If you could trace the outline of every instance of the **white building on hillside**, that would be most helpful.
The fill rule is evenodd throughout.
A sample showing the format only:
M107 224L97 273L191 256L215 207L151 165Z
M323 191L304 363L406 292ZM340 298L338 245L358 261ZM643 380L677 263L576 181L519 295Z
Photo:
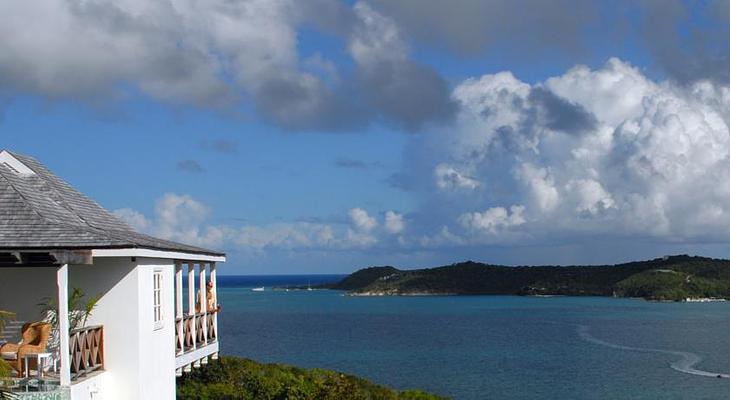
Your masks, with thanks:
M20 370L5 385L22 398L75 399L174 399L176 375L218 356L217 306L206 307L210 296L216 300L216 264L226 260L223 253L155 238L136 232L56 176L34 159L3 150L0 154L0 310L15 313L14 320L8 321L0 339L11 344L0 347L1 357ZM96 306L83 327L71 329L68 320L79 312L68 309L69 295L78 288L89 296L99 296ZM58 304L58 324L25 324L44 320L48 315L37 305L50 299L52 305ZM183 294L183 274L187 275L189 284ZM40 364L50 365L55 363L57 368L38 368ZM213 288L199 290L211 282ZM38 369L47 371L41 378Z

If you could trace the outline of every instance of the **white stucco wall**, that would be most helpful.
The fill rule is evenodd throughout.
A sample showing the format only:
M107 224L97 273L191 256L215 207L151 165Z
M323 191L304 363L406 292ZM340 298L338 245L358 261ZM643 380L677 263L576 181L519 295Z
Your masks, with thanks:
M104 324L105 358L105 367L107 375L100 393L104 399L126 399L139 398L139 374L136 367L140 362L138 350L140 339L136 333L138 324L138 295L139 279L135 265L130 258L95 259L93 265L72 266L69 271L69 294L73 287L78 287L90 295L102 295L88 322L89 325Z
M92 266L72 266L69 272L69 286L82 288L87 294L102 294L88 325L104 324L105 348L105 368L107 372L101 394L104 399L174 399L175 393L173 298L174 294L173 285L174 266L172 260L138 258L134 261L128 257L95 258ZM165 319L162 329L154 330L152 278L156 268L163 270L163 312Z
M140 353L141 399L175 399L175 344L174 303L174 264L172 260L152 259L138 259L138 272L140 279L139 328L139 334L142 339L139 349ZM153 309L153 275L156 270L163 272L162 307L163 322L159 330L155 328Z
M56 267L11 268L1 267L0 272L0 310L15 312L17 321L32 321L41 319L41 308L37 305L46 297L57 298L57 292Z
M71 387L70 393L72 400L104 400L110 398L109 396L104 397L104 389L109 385L106 383L109 372L104 372L74 383Z

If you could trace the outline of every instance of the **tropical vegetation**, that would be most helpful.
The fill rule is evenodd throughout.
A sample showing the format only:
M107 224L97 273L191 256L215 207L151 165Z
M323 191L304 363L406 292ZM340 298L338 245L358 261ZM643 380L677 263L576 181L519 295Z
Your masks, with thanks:
M214 361L179 378L177 386L177 398L184 400L252 399L273 400L434 400L443 398L417 390L398 391L381 386L360 378L338 372L320 369L306 369L280 364L261 364L251 360L231 357L223 357L219 360Z
M6 362L0 358L0 381L10 376L12 369L10 365ZM6 322L10 319L14 318L15 314L11 312L0 310L0 333L4 330ZM2 384L0 384L0 399L4 400L13 398L12 393L4 389Z
M688 298L730 298L730 260L726 260L680 255L614 265L586 266L520 266L516 267L486 264L470 261L429 269L401 270L391 267L371 267L355 272L341 281L325 287L362 295L407 295L426 294L443 295L447 294L464 295L556 295L640 297L651 300L684 300Z
M15 317L14 313L8 311L0 310L0 332L2 332L3 331L8 320L9 320Z
M79 288L74 287L71 292L68 298L68 307L69 329L71 330L84 327L102 295L87 297L84 291ZM41 309L41 314L46 316L46 320L52 325L55 331L58 326L58 310L57 299L50 297L46 297L39 305Z

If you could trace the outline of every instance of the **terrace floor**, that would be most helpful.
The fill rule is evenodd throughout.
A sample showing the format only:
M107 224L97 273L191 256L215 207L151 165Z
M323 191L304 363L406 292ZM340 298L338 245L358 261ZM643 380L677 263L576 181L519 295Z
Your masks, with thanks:
M30 378L9 378L5 379L0 383L0 387L13 393L13 400L70 400L70 388L66 387L61 387L58 378L52 377L45 377L41 379L34 377Z

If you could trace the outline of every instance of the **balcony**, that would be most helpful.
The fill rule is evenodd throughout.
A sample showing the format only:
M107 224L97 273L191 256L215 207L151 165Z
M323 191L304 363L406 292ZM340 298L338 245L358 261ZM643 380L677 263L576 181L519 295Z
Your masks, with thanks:
M71 326L70 316L79 311L68 307L73 303L69 301L69 262L78 263L79 270L88 271L89 253L60 252L48 253L41 252L19 253L0 253L0 309L10 311L17 320L10 320L2 333L2 339L11 343L19 342L24 321L39 322L48 319L50 315L39 306L39 302L56 304L55 322L49 332L44 329L43 334L35 337L45 337L42 341L31 343L42 348L26 348L23 353L43 352L28 360L28 368L25 367L25 358L17 355L18 349L7 350L6 358L19 360L23 373L12 372L10 377L2 380L1 385L15 394L17 399L32 398L68 398L70 392L81 387L98 386L105 368L104 328L101 324L75 329ZM36 363L40 360L44 363L43 374L38 374ZM84 275L77 275L77 279L82 280Z
M70 387L72 387L96 376L104 370L104 331L102 325L97 325L71 330L69 333ZM6 378L0 381L0 387L12 393L15 400L36 399L51 399L64 400L70 398L69 386L61 386L61 371L57 367L57 360L61 358L56 349L48 348L48 353L57 353L51 357L50 362L45 364L43 375L39 376L36 369L30 368L29 377L14 377Z
M207 364L209 358L217 359L219 350L218 335L218 323L217 290L215 263L199 263L197 270L194 262L176 262L175 290L176 308L175 331L176 374L179 376L203 364ZM188 269L187 280L183 281L183 264L187 264ZM183 303L187 303L187 312L183 312ZM213 303L212 307L208 304L209 300ZM210 279L209 283L206 279L207 274ZM197 272L198 280L194 279ZM208 268L210 273L205 274ZM213 299L208 299L210 295Z

